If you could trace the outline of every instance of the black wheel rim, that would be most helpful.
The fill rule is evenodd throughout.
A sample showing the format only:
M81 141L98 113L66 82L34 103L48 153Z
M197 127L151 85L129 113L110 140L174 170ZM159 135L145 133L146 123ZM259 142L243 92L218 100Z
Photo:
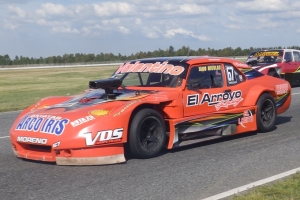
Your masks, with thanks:
M150 151L155 151L157 147L159 147L160 144L162 139L162 127L160 122L157 118L153 117L148 117L141 123L140 130L140 135L139 133L141 146L145 151L152 152Z
M274 118L275 114L275 109L273 103L270 99L266 99L263 103L261 109L261 121L264 126L267 126L271 124Z

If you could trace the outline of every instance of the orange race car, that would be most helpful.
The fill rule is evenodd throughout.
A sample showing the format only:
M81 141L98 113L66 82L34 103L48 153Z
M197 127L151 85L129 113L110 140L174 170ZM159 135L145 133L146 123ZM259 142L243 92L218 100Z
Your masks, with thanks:
M16 156L20 158L49 162L55 162L59 165L97 165L118 163L126 161L124 154L125 148L133 156L137 158L148 158L157 156L164 147L170 149L208 140L256 130L263 132L271 131L274 127L277 115L283 113L289 108L291 100L291 87L287 81L263 74L243 63L233 59L212 57L164 57L140 59L122 64L109 79L90 81L88 90L83 94L76 96L53 97L45 98L23 111L13 124L10 133L13 150Z

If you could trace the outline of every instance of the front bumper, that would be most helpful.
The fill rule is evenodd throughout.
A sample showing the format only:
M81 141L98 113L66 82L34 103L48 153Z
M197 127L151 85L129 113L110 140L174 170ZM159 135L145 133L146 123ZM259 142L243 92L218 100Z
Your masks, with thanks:
M47 162L54 162L58 165L101 165L114 164L121 163L126 161L124 154L124 148L123 144L117 144L98 147L89 148L67 149L55 149L50 146L35 145L27 144L13 143L13 150L16 156L20 158L31 160Z

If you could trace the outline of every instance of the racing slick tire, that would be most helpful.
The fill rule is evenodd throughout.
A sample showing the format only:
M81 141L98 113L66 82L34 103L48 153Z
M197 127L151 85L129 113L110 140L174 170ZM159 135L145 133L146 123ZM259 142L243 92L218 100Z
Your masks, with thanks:
M277 112L275 102L273 98L270 94L266 93L265 93L261 95L257 102L257 114L256 116L257 128L259 132L266 132L270 131L274 129L277 116Z
M137 112L134 117L130 125L129 136L128 143L129 141L129 148L131 155L137 158L149 158L157 156L165 145L166 137L166 129L164 121L161 115L156 111L152 109L146 108Z

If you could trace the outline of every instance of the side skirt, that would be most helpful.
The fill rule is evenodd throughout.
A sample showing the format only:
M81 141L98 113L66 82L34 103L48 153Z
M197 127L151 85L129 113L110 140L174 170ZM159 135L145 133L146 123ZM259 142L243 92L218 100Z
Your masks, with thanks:
M170 132L168 132L169 140L167 148L169 149L188 145L215 139L222 137L257 130L256 121L256 106L252 106L250 107L244 107L236 109L231 110L231 112L220 112L212 113L208 115L196 116L193 117L174 120L168 120L170 127Z

